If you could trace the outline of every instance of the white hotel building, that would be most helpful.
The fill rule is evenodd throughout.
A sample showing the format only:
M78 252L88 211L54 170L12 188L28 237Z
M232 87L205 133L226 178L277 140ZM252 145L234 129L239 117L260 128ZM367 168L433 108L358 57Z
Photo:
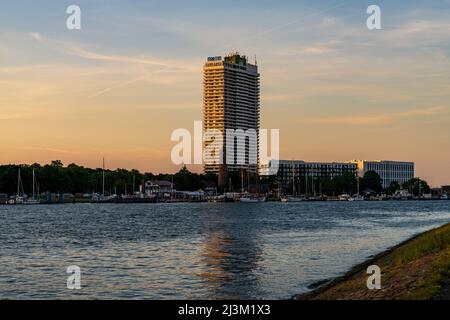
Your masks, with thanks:
M260 75L256 64L250 64L245 56L236 53L223 57L209 57L204 66L204 91L203 104L204 132L211 130L221 131L223 138L223 154L214 154L207 157L204 172L218 173L226 167L226 171L232 171L246 168L256 172L258 159L260 116ZM253 142L253 148L249 148L249 142L245 146L238 145L234 140L234 150L227 150L227 138L225 134L227 129L240 130L254 130L257 138ZM237 154L245 154L245 165L237 165ZM235 159L234 163L225 164L227 156ZM205 138L204 148L211 143L212 139ZM257 159L251 162L250 159Z
M294 180L297 185L297 191L304 191L306 186L309 190L311 186L307 187L308 183L313 183L313 180L317 178L322 178L326 177L331 178L344 175L345 173L349 173L355 176L358 174L357 164L348 162L347 163L327 162L307 162L299 160L294 161L284 160L279 160L278 167L277 179L284 189L289 189L292 187ZM268 166L266 165L261 167L261 175L268 175Z
M303 183L308 179L323 177L327 177L331 178L342 175L347 172L362 177L369 171L374 171L378 173L382 180L382 188L388 188L392 182L396 181L401 185L414 177L414 162L384 161L355 160L343 163L311 162L297 161L279 160L279 169L277 174L277 178L284 188L289 188L292 184L294 179ZM260 175L269 175L268 165L261 165Z
M361 178L365 173L369 171L374 171L378 173L382 180L382 184L383 188L388 188L392 182L397 182L401 185L409 180L414 178L414 173L415 167L414 162L404 162L394 161L378 160L374 161L362 160L354 160L349 162L356 164L358 168L358 173Z

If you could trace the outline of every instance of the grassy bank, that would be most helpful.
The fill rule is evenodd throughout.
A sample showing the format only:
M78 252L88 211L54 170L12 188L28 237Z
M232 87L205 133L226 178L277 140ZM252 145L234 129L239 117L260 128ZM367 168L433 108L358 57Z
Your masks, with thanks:
M312 292L294 297L298 299L328 300L333 299L359 300L374 299L419 299L423 300L436 299L450 299L450 223L444 226L419 235L393 248L354 268L344 276L336 279ZM367 289L366 281L369 275L366 274L367 267L371 265L378 265L382 271L382 289L372 291Z

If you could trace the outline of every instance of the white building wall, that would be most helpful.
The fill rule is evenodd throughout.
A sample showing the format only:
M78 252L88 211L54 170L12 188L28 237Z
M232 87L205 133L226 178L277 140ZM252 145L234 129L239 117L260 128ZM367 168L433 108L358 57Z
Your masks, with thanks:
M383 188L388 188L392 182L397 182L401 185L406 182L414 178L415 174L414 175L415 166L414 162L388 161L387 160L381 161L377 161L358 160L354 161L351 161L351 163L356 163L358 166L359 175L363 177L365 173L369 171L374 171L378 173L382 180L382 184Z

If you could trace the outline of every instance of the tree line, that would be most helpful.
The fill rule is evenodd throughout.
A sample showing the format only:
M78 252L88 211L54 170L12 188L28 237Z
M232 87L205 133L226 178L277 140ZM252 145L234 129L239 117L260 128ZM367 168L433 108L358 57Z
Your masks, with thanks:
M5 193L11 195L17 193L18 183L18 173L20 168L23 188L26 194L32 194L32 174L34 170L40 192L65 193L101 193L103 188L103 168L94 169L81 166L73 163L65 166L58 159L49 164L41 165L37 163L30 165L0 165L0 193ZM389 188L383 190L381 177L375 172L370 170L362 177L356 177L350 172L334 177L319 177L295 182L296 192L300 194L313 194L333 196L345 193L356 194L358 189L358 179L360 192L371 190L377 193L384 192L388 194L394 194L397 190L404 189L416 196L420 194L429 193L431 190L427 182L416 177L401 185L394 181ZM130 194L134 191L138 191L141 184L145 181L165 180L171 182L177 190L192 191L203 189L208 186L217 186L217 176L213 174L201 174L190 172L184 165L176 174L164 174L142 173L135 169L129 170L125 169L105 170L105 189L106 193ZM281 187L276 176L259 177L258 184L265 186L265 190L276 190ZM233 173L230 177L228 184L224 189L219 191L232 190L239 191L242 186L242 176L238 173ZM247 188L249 183L256 184L256 177L246 179L244 183ZM290 193L292 189L280 190L285 193Z
M358 183L360 193L368 192L379 193L385 193L391 195L395 194L399 190L404 189L416 196L420 194L430 193L431 189L427 182L418 178L414 178L406 182L401 185L397 182L393 182L388 189L383 189L382 179L376 171L367 171L363 177L356 177L352 172L346 172L339 176L331 177L303 177L294 181L294 187L291 182L288 188L282 188L276 176L263 178L263 182L269 184L270 188L274 190L280 188L283 193L288 194L292 194L294 188L297 194L321 195L334 196L344 194L348 194L352 195L358 193Z
M54 160L50 164L42 165L37 163L30 165L4 165L0 166L0 193L13 194L17 193L18 185L18 173L20 168L23 189L26 194L31 194L33 186L32 178L34 169L38 188L40 192L65 193L101 193L103 189L103 168L98 168L94 169L81 166L73 163L66 166L59 160ZM211 183L215 184L218 181L214 175L205 175L190 172L185 166L180 171L174 174L164 174L142 173L135 169L129 170L125 169L105 170L105 193L131 194L134 191L138 191L140 186L144 181L165 180L173 182L175 189L187 191L193 191L201 189Z

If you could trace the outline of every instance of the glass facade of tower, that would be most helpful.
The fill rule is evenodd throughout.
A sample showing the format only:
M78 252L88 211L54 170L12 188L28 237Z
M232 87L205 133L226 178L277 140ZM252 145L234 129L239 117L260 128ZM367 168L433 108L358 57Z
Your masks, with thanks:
M326 178L324 177L332 178L343 175L347 172L357 177L358 171L357 165L353 163L341 163L313 162L281 160L279 162L279 168L277 176L277 180L284 190L291 190L294 184L297 192L302 193L307 193L314 189L314 180L317 178Z

